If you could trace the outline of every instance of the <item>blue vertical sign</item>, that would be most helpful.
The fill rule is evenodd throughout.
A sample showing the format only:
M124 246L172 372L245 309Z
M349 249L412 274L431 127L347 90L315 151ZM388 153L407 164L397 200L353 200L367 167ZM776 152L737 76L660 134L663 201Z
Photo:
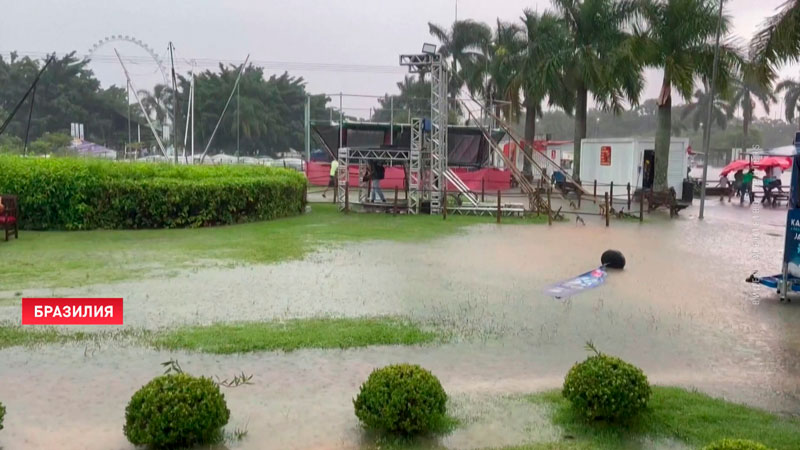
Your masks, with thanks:
M787 214L787 221L784 254L784 263L789 264L790 272L793 272L791 267L800 268L800 209L790 209Z

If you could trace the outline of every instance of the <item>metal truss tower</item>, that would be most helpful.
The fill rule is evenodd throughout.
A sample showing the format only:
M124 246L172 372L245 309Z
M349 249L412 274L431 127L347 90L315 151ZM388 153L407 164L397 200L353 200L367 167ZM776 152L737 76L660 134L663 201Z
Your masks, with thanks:
M422 158L425 167L420 169L422 174L430 174L430 184L427 189L423 188L424 196L429 197L431 214L437 214L441 212L444 193L445 173L448 169L448 158L447 125L449 113L448 108L448 85L449 77L444 59L440 54L433 52L400 56L400 65L409 67L409 72L413 74L430 73L431 77L431 106L430 131L427 149L430 156ZM415 145L412 125L412 147Z

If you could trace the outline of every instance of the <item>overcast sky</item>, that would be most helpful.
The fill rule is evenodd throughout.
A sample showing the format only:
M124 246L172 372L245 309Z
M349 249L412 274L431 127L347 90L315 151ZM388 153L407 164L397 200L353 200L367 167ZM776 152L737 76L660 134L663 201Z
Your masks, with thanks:
M199 59L201 68L207 68L212 60L241 61L249 53L256 63L267 63L268 72L281 72L285 69L308 80L310 92L367 94L374 95L396 91L395 83L403 78L404 70L398 66L398 54L420 52L422 43L433 40L428 33L428 21L450 25L456 14L455 0L141 0L134 1L102 0L4 0L0 22L0 52L17 51L38 56L53 51L60 53L75 50L81 55L86 54L93 44L106 36L129 35L143 41L165 57L168 41L173 41L176 48L176 65L181 72L189 71L188 59ZM116 47L127 60L132 77L138 88L149 87L161 79L155 65L142 58L148 55L132 44L116 43L100 48L91 66L104 85L126 85L120 65L111 57ZM494 24L497 18L508 21L518 19L524 8L543 10L550 8L549 0L458 0L458 19L469 18ZM730 0L725 9L732 18L736 35L747 40L759 26L785 0ZM369 99L345 98L344 105L349 114L364 116L375 102ZM645 99L658 95L660 71L648 70ZM797 77L799 70L795 66L784 68L783 75Z

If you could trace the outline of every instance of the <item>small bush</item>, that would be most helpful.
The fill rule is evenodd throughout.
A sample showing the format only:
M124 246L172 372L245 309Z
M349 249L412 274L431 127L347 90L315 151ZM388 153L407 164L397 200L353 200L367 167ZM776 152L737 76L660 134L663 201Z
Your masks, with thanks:
M56 229L77 230L104 228L175 228L233 224L246 221L274 219L302 213L304 208L305 176L291 170L254 166L178 166L167 164L128 163L66 158L24 158L12 156L0 156L0 193L18 195L20 211L20 226L26 229L52 230Z
M721 439L723 440L716 441L704 447L703 450L770 450L764 445L754 441L742 439Z
M4 429L3 428L3 421L6 411L6 410L2 403L0 403L0 430Z
M597 352L596 354L573 366L565 377L562 394L580 414L590 420L601 419L611 421L626 421L631 419L646 407L651 394L651 390L646 376L640 369L618 358Z
M213 443L219 440L221 428L228 422L230 414L223 395L216 384L211 379L194 377L180 373L160 376L152 380L133 395L126 409L126 421L124 427L124 434L133 445L147 445L158 448L179 448L202 444Z
M430 372L416 365L400 364L374 370L361 387L360 392L354 402L355 414L367 428L392 434L411 435L433 431L445 421L447 396L438 379Z

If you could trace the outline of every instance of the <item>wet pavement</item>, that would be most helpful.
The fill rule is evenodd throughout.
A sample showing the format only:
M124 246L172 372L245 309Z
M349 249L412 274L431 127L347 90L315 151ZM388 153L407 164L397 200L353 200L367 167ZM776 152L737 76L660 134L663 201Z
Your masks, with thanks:
M800 301L782 305L769 289L743 283L752 270L766 275L780 270L786 209L752 209L709 198L705 221L696 220L698 200L675 221L651 215L645 224L615 220L608 229L589 219L586 226L568 223L546 226L475 226L457 236L416 244L373 242L349 245L309 255L305 260L275 265L191 270L176 277L24 294L124 296L126 327L154 329L181 324L320 316L401 315L454 333L454 339L446 345L235 355L210 355L155 351L120 341L0 350L0 398L9 410L0 439L2 448L130 449L121 433L125 404L136 389L161 372L160 363L174 356L189 373L226 376L243 371L254 376L254 385L224 390L233 416L227 429L247 427L249 436L229 448L363 448L375 444L359 430L350 402L371 369L393 362L419 363L437 374L452 398L452 406L465 425L432 445L448 448L479 448L558 439L561 433L548 424L540 407L506 396L559 387L569 366L585 357L584 343L591 339L600 350L619 356L643 368L652 382L697 388L714 395L784 413L796 414L800 407ZM606 285L563 302L542 295L542 287L598 266L600 253L610 247L623 251L629 263L624 271L611 273ZM0 302L0 320L18 321L19 304ZM674 443L650 443L641 448L677 448ZM15 292L0 292L0 298L14 297Z

